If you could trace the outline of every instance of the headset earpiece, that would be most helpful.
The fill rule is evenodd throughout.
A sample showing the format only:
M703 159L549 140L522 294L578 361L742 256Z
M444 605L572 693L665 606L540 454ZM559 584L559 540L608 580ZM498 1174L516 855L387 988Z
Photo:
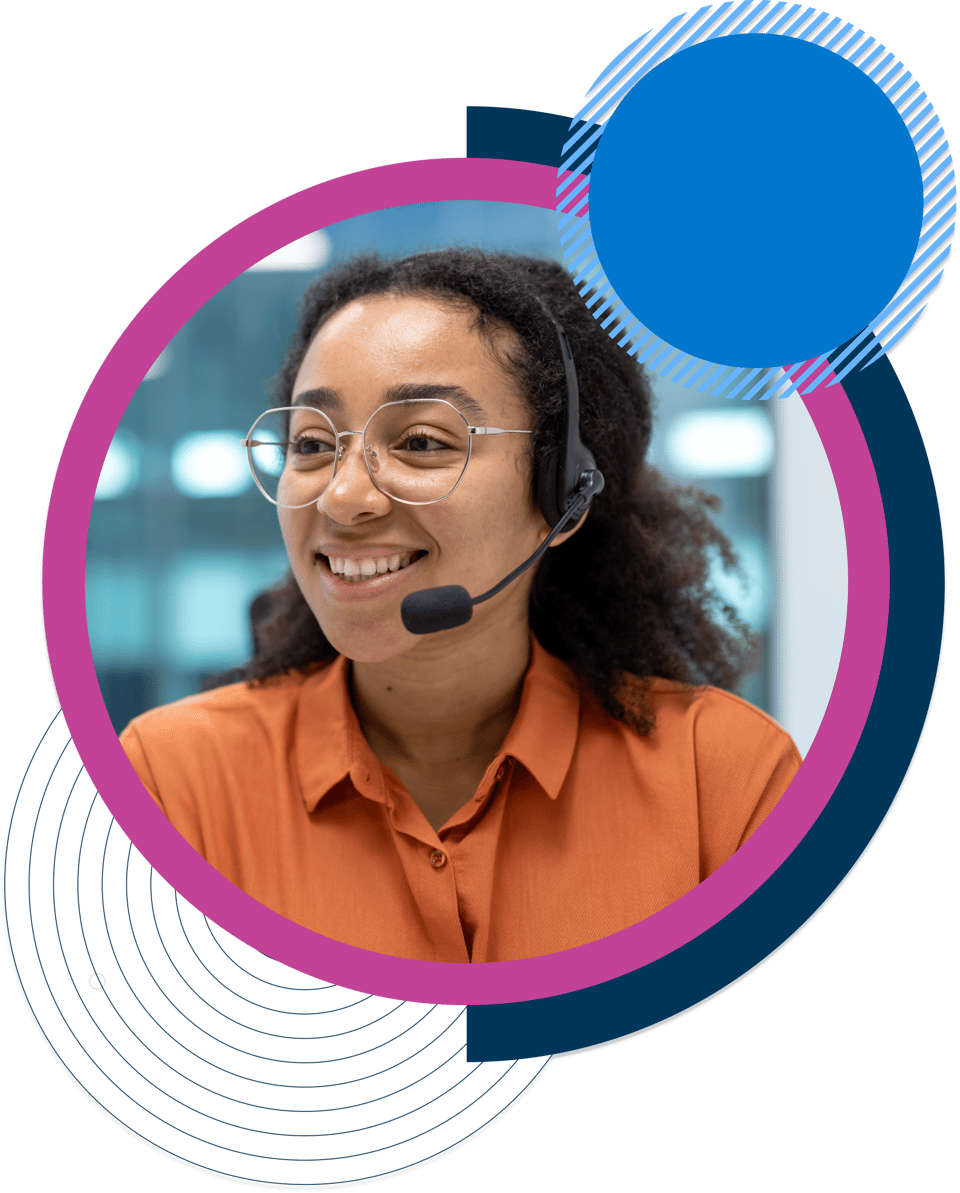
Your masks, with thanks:
M595 474L590 478L591 498L603 487L603 477L597 470L595 460L580 438L579 390L572 352L563 328L554 319L565 369L567 394L564 410L561 445L547 452L539 464L537 483L538 503L544 519L551 528L555 527L577 495L587 484L587 474Z
M538 467L537 490L538 504L545 521L552 530L563 515L558 502L558 448L552 448L544 455Z

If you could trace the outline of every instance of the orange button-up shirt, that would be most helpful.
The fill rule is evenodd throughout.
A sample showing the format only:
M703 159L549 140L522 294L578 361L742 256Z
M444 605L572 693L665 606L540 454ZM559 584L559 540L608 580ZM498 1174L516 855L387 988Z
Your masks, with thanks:
M512 960L559 951L608 935L643 919L690 890L732 855L774 806L801 762L788 735L769 716L728 692L652 679L647 696L656 714L656 729L646 737L608 716L567 667L534 642L516 719L474 796L436 832L396 776L374 756L362 733L349 697L348 661L342 658L306 678L300 674L258 687L231 685L147 713L133 720L120 739L140 778L173 825L217 870L256 899L298 923L337 940L395 956L449 962Z

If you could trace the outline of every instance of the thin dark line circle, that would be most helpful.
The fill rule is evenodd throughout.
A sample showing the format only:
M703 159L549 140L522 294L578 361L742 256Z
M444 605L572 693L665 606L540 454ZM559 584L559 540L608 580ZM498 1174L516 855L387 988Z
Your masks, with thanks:
M354 1059L375 1055L385 1048L391 1062L397 1048L408 1044L407 1034L414 1031L413 1050L394 1062L345 1080L304 1086L262 1081L254 1073L234 1073L190 1048L192 1032L209 1038L211 1047L226 1047L237 1055L244 1052L255 1066L266 1063L297 1064L297 1057L266 1056L238 1048L234 1038L239 1031L245 1039L251 1032L280 1045L327 1045L343 1037L354 1037L403 1012L403 1002L378 1015L379 1005L370 996L350 997L343 1007L316 1011L293 1007L272 1007L244 996L244 978L263 1000L267 989L306 997L337 993L337 988L323 983L304 988L260 978L242 967L218 939L209 920L201 917L216 955L228 961L237 979L236 991L205 963L203 945L188 929L179 897L170 892L174 904L159 903L153 869L137 866L136 899L131 871L138 856L129 845L124 859L117 851L116 825L108 813L102 841L93 821L102 807L97 796L84 808L75 804L83 768L71 780L60 779L71 742L62 745L43 784L29 830L25 870L27 927L15 927L10 885L13 833L28 811L23 799L27 783L36 772L36 758L58 721L58 714L50 723L32 753L19 786L5 835L2 874L2 903L5 938L17 986L33 1025L58 1066L85 1098L128 1136L182 1166L244 1186L264 1188L337 1188L358 1187L420 1168L450 1154L500 1120L539 1080L549 1066L549 1058L530 1065L519 1062L486 1066L464 1062L464 1045L452 1031L463 1032L463 1008L449 1008L457 1014L437 1033L431 1032L426 1042L419 1035L422 1026L440 1007L415 1008L417 1015L404 1031L370 1049L351 1053ZM116 1063L168 1105L179 1106L192 1120L205 1119L234 1135L267 1137L291 1143L359 1138L422 1114L416 1125L423 1128L422 1111L428 1107L442 1108L440 1118L429 1119L425 1130L414 1130L401 1138L377 1136L377 1145L345 1155L300 1156L287 1154L270 1156L229 1145L225 1139L208 1139L155 1112L110 1075ZM45 1013L30 995L31 982L41 982L52 1004L51 1013L103 1080L124 1100L167 1130L200 1145L214 1144L220 1152L237 1156L236 1172L198 1161L130 1126L108 1103L82 1080L44 1024ZM216 1072L260 1089L317 1091L347 1087L357 1087L397 1070L403 1081L396 1089L370 1090L372 1097L337 1106L267 1106L235 1096L243 1090L210 1087L168 1062L157 1045L144 1038L135 1018L143 1015L143 1025L161 1033L189 1064L202 1064L211 1076ZM312 1115L315 1119L378 1105L387 1116L373 1123L361 1123L344 1130L298 1132L274 1130L228 1121L175 1095L161 1078L138 1067L125 1039L136 1051L164 1069L180 1095L183 1083L223 1105L228 1102L244 1112L279 1114L284 1125L292 1125L289 1115ZM267 1031L224 1014L211 1003L210 984L254 1012L279 1014L279 1022L292 1018L300 1022L325 1018L339 1009L348 1014L366 1002L373 1002L374 1019L346 1030L308 1038ZM373 1159L379 1170L341 1180L277 1181L249 1173L249 1163L267 1160L312 1168L342 1161L365 1161ZM223 1023L224 1038L218 1039L187 1016L169 995L156 960L162 955L182 990L192 986L192 995ZM391 1166L386 1157L430 1137L466 1116L464 1137L404 1163ZM157 1018L139 992L141 977L164 999L156 1005L158 1015L165 1002L187 1027L184 1040L170 1036L167 1022ZM20 932L29 931L38 977L28 979L13 944ZM36 883L37 865L49 857L50 939L41 934L48 922ZM161 953L157 953L153 940L137 939L136 921L138 910L149 917ZM110 926L110 897L116 898L117 916L131 938L120 940ZM94 857L99 871L95 885L81 875L81 860ZM505 1100L488 1117L476 1122L476 1112L489 1098ZM424 1085L422 1101L410 1107L396 1097ZM448 1037L451 1046L441 1058L424 1055ZM124 960L127 952L144 966L142 975L127 969ZM348 1058L324 1055L310 1062L312 1069ZM465 1103L452 1108L447 1101L462 1089ZM74 841L79 836L75 868L68 864ZM104 1018L104 1014L124 1030L122 1041ZM92 1028L97 1043L88 1048L84 1038ZM92 918L85 906L87 902L100 904ZM73 999L81 1001L80 1020L73 1009ZM265 958L275 971L281 972L281 966ZM409 1065L420 1060L427 1062L411 1070ZM111 984L111 971L119 978L119 984ZM58 994L63 975L69 980ZM66 886L67 869L75 870ZM456 1072L456 1065L464 1065L463 1075ZM107 1060L94 1054L104 1049ZM65 798L60 789L68 784ZM51 957L58 958L51 970Z

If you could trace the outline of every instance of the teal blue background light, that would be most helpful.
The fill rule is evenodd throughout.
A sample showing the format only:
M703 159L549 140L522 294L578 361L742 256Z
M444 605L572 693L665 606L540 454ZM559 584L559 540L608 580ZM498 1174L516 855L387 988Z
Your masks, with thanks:
M590 192L590 222L597 255L612 287L634 316L670 345L708 361L744 367L783 365L829 352L867 326L895 294L912 261L920 233L923 205L921 170L911 136L891 101L859 68L829 50L791 37L747 33L688 46L640 78L607 121L593 164Z

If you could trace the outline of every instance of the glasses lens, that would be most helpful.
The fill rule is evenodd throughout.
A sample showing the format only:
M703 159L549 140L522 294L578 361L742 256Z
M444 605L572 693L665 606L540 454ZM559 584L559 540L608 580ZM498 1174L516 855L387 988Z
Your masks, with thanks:
M333 474L336 455L336 436L334 428L327 416L320 411L304 407L294 407L270 411L260 417L252 428L248 438L248 453L254 478L266 496L281 506L298 507L310 504L319 498Z
M412 504L427 504L444 498L455 488L467 464L470 446L467 421L455 408L444 401L413 400L388 404L377 410L365 428L368 467L377 487L387 495Z

